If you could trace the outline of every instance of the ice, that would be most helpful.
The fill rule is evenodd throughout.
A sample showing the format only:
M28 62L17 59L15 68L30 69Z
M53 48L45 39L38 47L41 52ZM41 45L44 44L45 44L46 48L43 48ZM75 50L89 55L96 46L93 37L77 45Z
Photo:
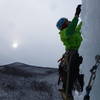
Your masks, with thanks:
M90 73L89 71L91 67L95 64L95 56L98 54L100 54L100 40L99 42L100 38L100 12L99 8L100 4L100 0L82 0L82 9L81 18L83 22L82 32L84 39L80 49L80 53L83 55L84 59L82 66L83 68L83 72L85 72L85 84L86 86L90 75L89 73ZM91 93L91 100L99 100L100 96L98 95L100 95L100 91L98 87L99 87L100 82L99 79L100 81L99 75L100 67L98 71L97 70L97 75L96 80L94 84L93 89Z

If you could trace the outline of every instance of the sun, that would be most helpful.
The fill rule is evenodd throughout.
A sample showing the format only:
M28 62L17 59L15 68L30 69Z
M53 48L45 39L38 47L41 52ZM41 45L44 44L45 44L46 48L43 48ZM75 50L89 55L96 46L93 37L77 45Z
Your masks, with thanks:
M18 43L13 43L12 46L14 48L18 48Z

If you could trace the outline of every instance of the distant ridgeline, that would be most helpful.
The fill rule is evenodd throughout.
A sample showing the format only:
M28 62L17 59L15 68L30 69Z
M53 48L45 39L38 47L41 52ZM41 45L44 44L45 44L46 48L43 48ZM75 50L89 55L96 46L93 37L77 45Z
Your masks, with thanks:
M3 65L5 66L0 66L0 99L2 100L4 97L4 100L52 100L61 100L61 98L60 96L57 88L58 72L56 68L49 68L41 67L31 66L26 64L20 63L11 63L13 64Z

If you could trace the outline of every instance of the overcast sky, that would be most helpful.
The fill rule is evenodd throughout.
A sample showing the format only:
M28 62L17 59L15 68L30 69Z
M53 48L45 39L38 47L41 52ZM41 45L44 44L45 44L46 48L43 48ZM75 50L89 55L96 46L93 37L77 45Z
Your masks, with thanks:
M22 62L33 65L42 66L53 67L57 67L57 61L59 58L64 52L64 48L60 40L58 33L59 32L56 27L56 23L60 17L66 17L70 19L70 20L73 18L77 5L81 3L81 0L0 0L0 65L15 62Z

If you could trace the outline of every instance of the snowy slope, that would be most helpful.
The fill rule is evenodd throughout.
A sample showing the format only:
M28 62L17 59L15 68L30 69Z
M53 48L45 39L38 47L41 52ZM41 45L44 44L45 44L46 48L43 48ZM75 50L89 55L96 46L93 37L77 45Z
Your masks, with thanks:
M0 100L62 100L60 95L57 89L58 89L57 84L58 77L58 73L57 69L52 68L48 68L38 67L28 65L21 63L13 63L8 65L0 66Z

